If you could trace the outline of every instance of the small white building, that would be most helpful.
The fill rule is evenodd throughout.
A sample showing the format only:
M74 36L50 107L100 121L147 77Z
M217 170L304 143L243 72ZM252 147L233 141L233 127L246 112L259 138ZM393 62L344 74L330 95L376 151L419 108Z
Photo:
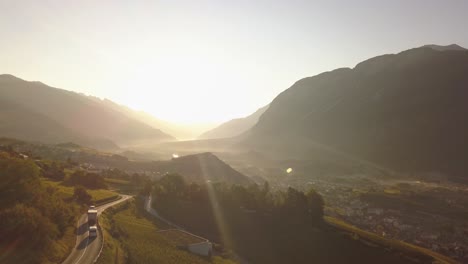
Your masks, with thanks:
M207 240L202 242L191 244L190 243L187 247L189 251L195 254L201 255L204 256L211 256L212 254L212 243Z
M381 215L384 211L383 209L379 208L368 208L367 211L368 214Z
M200 237L180 229L171 229L167 230L163 230L159 232L162 235L168 239L176 243L179 247L184 248L193 253L198 255L205 256L211 256L213 248L212 243L208 240L202 237Z

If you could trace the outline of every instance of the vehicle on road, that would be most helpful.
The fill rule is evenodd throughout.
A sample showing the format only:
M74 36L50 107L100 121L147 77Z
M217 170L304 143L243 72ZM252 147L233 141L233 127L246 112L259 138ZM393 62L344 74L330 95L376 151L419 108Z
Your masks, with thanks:
M90 206L87 213L88 219L88 224L89 226L93 226L97 224L97 211L95 207L96 206Z
M95 224L94 226L90 226L89 229L89 235L88 233L89 238L93 238L97 237L97 227Z

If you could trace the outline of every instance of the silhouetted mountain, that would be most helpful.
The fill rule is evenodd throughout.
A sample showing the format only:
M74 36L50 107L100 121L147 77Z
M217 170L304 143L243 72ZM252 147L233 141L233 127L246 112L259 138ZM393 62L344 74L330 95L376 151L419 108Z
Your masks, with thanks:
M425 47L408 50L395 55L383 55L364 61L352 69L346 68L336 70L300 80L276 97L254 127L243 135L244 144L271 149L284 154L298 152L305 153L316 144L326 146L397 170L416 173L425 172L443 172L451 176L466 175L466 158L468 154L468 103L468 51L449 46L450 48Z
M423 48L427 48L425 47L431 48L438 51L442 51L455 50L461 51L468 50L456 44L452 44L450 45L445 46L437 45L425 45L421 47Z
M40 82L30 82L22 80L11 75L0 75L0 97L2 101L0 136L18 137L22 139L42 141L52 143L57 143L65 141L71 141L96 147L113 145L111 141L124 145L138 143L142 141L157 141L172 140L173 138L157 129L122 114L93 100L89 97L69 91L50 87ZM104 145L98 142L106 142Z
M220 182L244 185L254 183L251 179L235 170L211 153L203 153L184 156L167 161L154 162L154 164L161 173L168 172L177 173L181 175L189 182L197 182L201 183L212 182Z
M260 116L268 109L268 105L259 109L255 112L247 117L234 119L222 124L219 126L202 134L197 138L202 139L226 138L237 136L251 128L257 123Z

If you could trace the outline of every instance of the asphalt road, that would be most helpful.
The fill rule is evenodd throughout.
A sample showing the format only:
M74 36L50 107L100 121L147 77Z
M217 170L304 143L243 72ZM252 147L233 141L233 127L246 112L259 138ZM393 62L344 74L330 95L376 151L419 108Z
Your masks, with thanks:
M98 236L94 238L88 238L88 230L87 215L85 212L79 219L77 226L77 235L76 242L75 246L72 251L63 264L83 264L94 263L98 256L100 252L103 241L102 236L100 229L98 229ZM120 195L123 197L121 199L96 207L98 212L98 216L105 210L110 207L120 203L131 198L133 196L124 195Z

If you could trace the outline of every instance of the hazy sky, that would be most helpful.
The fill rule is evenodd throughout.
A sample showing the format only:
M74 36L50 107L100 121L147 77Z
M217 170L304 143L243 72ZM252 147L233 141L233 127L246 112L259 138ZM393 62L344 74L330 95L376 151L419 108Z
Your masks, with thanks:
M445 44L457 43L468 48L468 1L456 0L329 1L241 1L168 0L164 1L113 1L98 0L86 1L0 0L0 73L10 73L27 80L37 80L53 86L111 99L139 110L144 110L160 118L181 122L217 122L250 114L258 108L268 103L279 93L301 78L339 67L350 67L367 58L385 53L393 53L430 43Z

